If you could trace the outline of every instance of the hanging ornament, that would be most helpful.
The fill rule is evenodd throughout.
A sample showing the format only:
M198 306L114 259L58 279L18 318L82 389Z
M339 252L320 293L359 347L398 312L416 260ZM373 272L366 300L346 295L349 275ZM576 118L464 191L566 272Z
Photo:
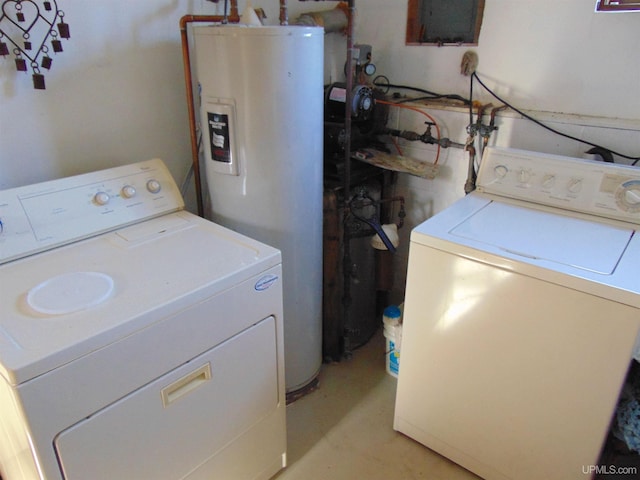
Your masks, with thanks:
M45 44L42 49L43 57L41 61L41 67L46 69L50 69L52 63L52 59L48 55L48 48Z
M62 43L57 37L58 34L54 31L52 31L51 34L52 39L51 41L51 45L55 53L63 52Z
M22 58L18 49L14 49L15 60L16 70L19 71L27 71L27 67L26 60Z
M70 39L69 25L64 21L64 12L58 8L57 0L3 0L0 5L0 57L5 57L13 53L17 71L27 71L31 66L33 85L34 89L45 89L45 79L39 68L50 70L52 63L52 59L49 55L49 44L54 53L59 53L63 51L61 39ZM12 51L8 45L12 44Z
M70 37L70 33L69 26L68 24L64 22L64 14L61 10L60 13L60 21L57 25L60 36L61 37L65 39L69 39Z
M8 45L5 42L1 41L2 37L2 35L0 35L0 55L4 57L5 56L9 55L10 51L9 53Z
M32 71L34 72L32 76L33 83L34 89L39 89L44 90L45 88L45 79L44 75L40 73L38 66L38 64L34 62L32 62Z

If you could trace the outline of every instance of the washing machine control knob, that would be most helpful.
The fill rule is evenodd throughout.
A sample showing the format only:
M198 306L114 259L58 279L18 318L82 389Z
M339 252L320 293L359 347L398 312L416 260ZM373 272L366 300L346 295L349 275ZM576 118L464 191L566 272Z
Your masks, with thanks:
M582 184L583 182L582 178L574 177L569 180L567 184L567 188L570 193L579 193L582 188Z
M640 180L631 180L622 184L616 192L616 202L619 208L620 208L624 211L634 213L640 212Z
M156 180L152 179L147 182L146 186L148 191L155 194L156 193L160 192L162 188L160 183Z
M624 195L625 197L625 201L630 205L640 205L640 191L628 190L627 190Z
M543 178L542 183L543 187L547 189L552 188L555 183L555 175L551 174L545 174Z
M135 196L136 194L136 190L133 186L129 185L125 185L121 190L121 193L122 197L127 198L131 198Z
M95 194L93 198L96 204L100 206L103 206L109 203L110 199L110 197L108 193L101 191Z
M532 175L531 171L524 168L521 168L519 172L518 179L521 184L528 184L530 179Z
M508 168L504 165L498 165L494 167L494 172L496 176L500 179L501 179L505 178L508 172Z

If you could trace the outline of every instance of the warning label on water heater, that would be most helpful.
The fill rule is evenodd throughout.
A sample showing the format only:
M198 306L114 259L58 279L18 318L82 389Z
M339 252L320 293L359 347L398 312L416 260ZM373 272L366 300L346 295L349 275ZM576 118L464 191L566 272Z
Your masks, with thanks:
M226 163L232 163L231 153L229 115L226 114L207 112L207 119L210 144L211 160Z

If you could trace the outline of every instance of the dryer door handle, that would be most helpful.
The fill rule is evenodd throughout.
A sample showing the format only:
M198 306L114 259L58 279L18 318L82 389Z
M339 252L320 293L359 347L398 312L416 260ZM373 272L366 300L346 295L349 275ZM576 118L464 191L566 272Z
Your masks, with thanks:
M163 405L166 408L181 398L204 384L211 379L211 364L208 362L194 371L182 377L161 390L161 394Z

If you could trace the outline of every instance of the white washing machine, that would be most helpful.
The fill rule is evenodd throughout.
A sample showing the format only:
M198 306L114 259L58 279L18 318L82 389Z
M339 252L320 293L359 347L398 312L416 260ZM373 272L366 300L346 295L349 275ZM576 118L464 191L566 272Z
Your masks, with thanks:
M0 473L4 480L63 479L268 479L286 463L286 443L282 321L281 252L182 210L183 201L171 175L159 159L0 192Z
M559 480L582 479L595 470L625 375L632 359L640 322L640 239L636 232L640 223L640 169L629 167L509 149L487 148L480 167L477 190L414 229L411 238L404 317L402 352L393 427L488 480Z

